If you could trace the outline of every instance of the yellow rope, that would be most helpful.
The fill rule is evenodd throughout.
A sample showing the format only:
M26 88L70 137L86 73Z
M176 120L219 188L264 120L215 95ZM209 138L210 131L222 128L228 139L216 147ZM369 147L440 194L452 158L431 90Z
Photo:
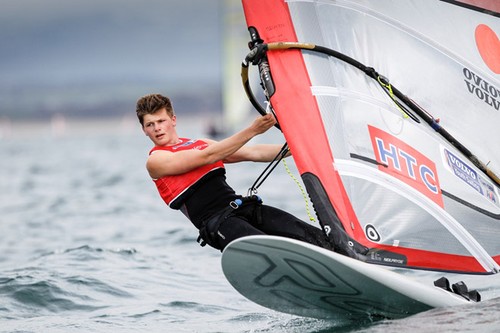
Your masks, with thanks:
M376 78L380 85L387 89L391 98L395 103L397 107L400 111L405 119L409 117L402 109L397 102L390 83L384 84L386 83L382 82L381 77L379 76Z
M299 188L301 192L304 199L306 208L306 212L308 216L310 221L316 221L316 219L312 215L310 211L309 204L309 200L307 199L307 195L304 189L301 185L299 181L297 179L292 173L289 168L285 160L286 159L282 159L283 163L288 174L295 182Z

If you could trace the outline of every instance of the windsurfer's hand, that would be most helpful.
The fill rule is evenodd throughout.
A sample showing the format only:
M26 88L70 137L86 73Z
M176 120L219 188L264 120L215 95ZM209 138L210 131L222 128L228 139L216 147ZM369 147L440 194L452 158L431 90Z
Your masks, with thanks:
M276 124L276 120L272 114L266 114L266 115L258 117L252 124L250 127L254 130L256 134L261 134L265 132L269 129Z

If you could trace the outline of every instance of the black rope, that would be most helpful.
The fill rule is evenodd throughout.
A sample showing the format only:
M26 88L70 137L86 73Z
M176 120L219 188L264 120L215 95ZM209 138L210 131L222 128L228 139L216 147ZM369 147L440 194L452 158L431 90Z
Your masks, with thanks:
M286 155L289 151L288 145L286 142L282 147L281 149L271 162L269 163L263 171L257 178L253 184L249 189L248 191L248 195L255 194L257 193L257 190L273 171L279 163Z

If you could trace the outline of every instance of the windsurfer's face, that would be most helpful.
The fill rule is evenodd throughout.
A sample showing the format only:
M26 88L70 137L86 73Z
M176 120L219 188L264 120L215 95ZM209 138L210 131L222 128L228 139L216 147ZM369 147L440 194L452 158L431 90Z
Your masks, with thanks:
M174 115L171 117L168 115L166 110L167 109L163 108L152 114L146 114L144 117L144 124L143 129L146 135L152 140L155 145L159 146L173 144L177 143L178 137L175 129L176 123L176 116Z

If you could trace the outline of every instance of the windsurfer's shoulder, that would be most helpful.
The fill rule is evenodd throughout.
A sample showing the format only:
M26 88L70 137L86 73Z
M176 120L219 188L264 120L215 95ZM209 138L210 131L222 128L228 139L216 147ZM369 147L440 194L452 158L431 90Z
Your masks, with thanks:
M160 150L154 150L156 151L152 151L148 158L146 162L146 168L151 178L155 179L160 178L160 174L161 168L173 153L168 151Z

